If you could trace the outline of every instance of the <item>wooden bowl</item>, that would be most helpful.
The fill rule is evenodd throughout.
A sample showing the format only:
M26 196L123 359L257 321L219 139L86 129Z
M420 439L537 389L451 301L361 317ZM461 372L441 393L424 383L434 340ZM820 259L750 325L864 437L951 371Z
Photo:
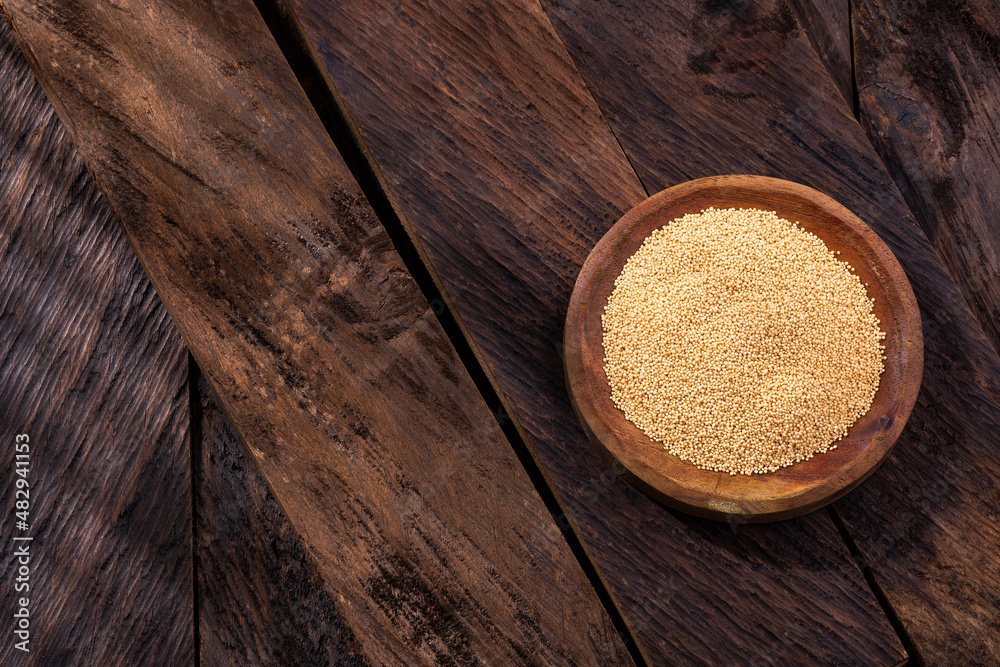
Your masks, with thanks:
M577 414L589 435L624 467L626 476L641 490L667 505L701 517L742 522L774 521L802 515L837 499L865 480L887 456L914 406L922 375L923 345L919 312L912 288L892 252L867 225L836 201L809 187L777 179L754 176L716 176L683 183L652 196L626 213L596 245L582 268L571 297L564 336L567 385ZM624 264L651 232L686 214L710 208L750 207L773 211L819 237L855 269L875 303L874 310L885 332L885 369L870 410L853 425L836 449L768 474L734 475L704 470L673 455L634 426L613 403L605 369L601 315Z

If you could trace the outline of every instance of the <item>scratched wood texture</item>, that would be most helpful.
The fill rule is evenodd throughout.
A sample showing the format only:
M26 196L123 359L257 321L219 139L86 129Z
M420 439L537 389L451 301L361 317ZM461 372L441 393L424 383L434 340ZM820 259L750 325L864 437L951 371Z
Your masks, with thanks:
M0 21L0 412L4 443L0 455L4 526L0 555L4 618L0 662L5 665L190 665L194 662L189 425L186 387L187 353L117 225L5 25ZM30 591L15 593L12 545L14 504L13 437L22 431L30 436ZM30 655L15 649L10 628L16 597L30 599Z
M199 593L200 664L206 667L240 665L333 665L357 667L368 665L352 632L344 620L301 539L290 526L253 461L248 459L204 378L196 378L194 398L199 408L193 413L200 426L195 435L199 444L195 449L196 538Z
M815 51L822 61L845 101L853 106L854 94L854 74L852 68L852 58L850 32L850 0L789 0L789 5L797 20L807 35Z
M820 189L846 205L871 226L897 255L912 284L922 311L925 341L925 369L921 394L906 429L886 463L865 483L834 506L917 659L928 664L996 664L1000 659L1000 454L1000 360L929 241L914 220L898 190L803 33L782 2L737 2L650 1L616 6L581 0L545 3L638 174L650 190L714 173L741 172L783 177Z
M3 1L19 43L129 237L130 242L227 415L308 552L366 660L377 665L439 662L627 663L630 659L585 576L412 279L346 168L250 0L74 3Z
M585 438L565 393L559 343L573 280L592 246L626 209L646 195L541 8L534 2L407 2L303 0L270 6L299 38L343 103L388 196L467 333L473 347L550 483L647 659L654 664L736 664L748 661L895 664L904 658L903 650L826 513L776 525L745 527L707 522L670 512L632 488Z
M860 121L919 223L951 273L994 346L1000 351L1000 201L1000 66L1000 4L979 0L916 3L866 0L854 3Z

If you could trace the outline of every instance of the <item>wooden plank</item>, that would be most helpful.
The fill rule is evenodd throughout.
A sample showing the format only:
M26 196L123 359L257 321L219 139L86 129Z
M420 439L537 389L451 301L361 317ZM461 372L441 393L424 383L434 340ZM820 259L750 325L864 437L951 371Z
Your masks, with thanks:
M995 350L1000 350L1000 206L996 194L1000 188L1000 8L996 3L978 1L929 3L919 7L893 0L862 0L854 4L860 122L928 239L951 274ZM889 579L885 586L902 589L906 597L899 612L929 663L986 664L1000 663L1000 567L996 561L1000 543L996 528L996 429L990 434L993 456L965 457L963 450L950 455L957 463L973 467L966 476L933 476L922 494L923 503L947 515L954 542L917 572L924 584L918 588ZM916 534L918 546L935 547L937 534L925 532L918 515L909 515L896 531ZM984 421L977 415L955 426L949 437L969 441L970 425ZM894 557L895 534L887 547L880 542L872 551ZM952 499L959 492L976 511L963 518L966 507ZM985 485L980 485L981 476L989 477Z
M535 2L405 2L304 0L292 4L301 29L315 49L311 54L342 98L395 208L436 277L517 426L543 470L646 657L651 663L738 664L748 661L897 663L902 657L900 647L827 515L820 513L795 521L751 528L701 521L669 512L632 488L587 440L573 414L564 387L559 345L572 284L589 250L625 209L646 196L540 7Z
M4 24L0 21L0 320L0 421L3 425L0 490L5 513L0 559L3 563L4 640L0 646L0 663L7 665L190 665L194 662L189 425L186 383L188 354L79 157ZM14 434L29 434L29 531L15 528ZM16 649L12 617L22 596L29 600L29 654ZM16 551L24 543L30 544L28 590L15 591ZM13 536L32 536L31 542L13 542Z
M324 585L318 568L272 496L254 462L247 459L229 423L203 378L197 379L195 398L199 404L200 441L195 468L197 521L196 540L199 593L200 663L203 667L241 665L337 665L351 667L367 665L355 637L338 610L335 599Z
M581 0L548 5L550 14L641 178L651 190L709 174L740 172L788 178L827 192L868 222L898 256L919 299L925 332L925 369L921 394L905 431L885 464L863 485L835 505L916 656L929 664L995 664L1000 658L1000 609L996 592L1000 587L1000 453L995 445L1000 428L1000 362L905 203L801 31L788 19L782 3L755 3L742 17L695 2L647 2L618 7ZM708 68L691 68L683 54L716 53L719 59ZM651 15L659 17L655 27L638 40L631 26Z
M789 0L789 5L798 21L808 36L810 42L834 81L844 100L853 108L854 100L854 80L851 39L850 0Z
M136 1L77 3L4 0L14 33L128 235L141 262L224 409L323 578L323 582L369 663L472 662L627 663L629 657L586 578L417 288L340 158L252 3L240 0L140 3Z
M996 192L1000 191L1000 106L1000 7L991 2L939 2L920 10L897 1L862 1L856 6L860 122L920 225L959 286L967 302L996 349L1000 350L1000 234L996 224L1000 211Z

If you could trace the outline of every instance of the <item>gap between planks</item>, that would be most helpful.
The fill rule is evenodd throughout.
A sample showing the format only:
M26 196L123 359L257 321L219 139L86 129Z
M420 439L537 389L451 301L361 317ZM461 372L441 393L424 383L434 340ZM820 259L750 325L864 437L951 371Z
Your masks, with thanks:
M831 519L844 540L856 564L861 571L867 583L900 640L909 657L900 664L915 667L922 667L925 663L907 631L884 591L877 581L870 564L850 534L848 528L831 505L826 507Z
M189 426L191 485L191 548L193 623L194 667L201 667L200 617L201 597L199 578L198 538L198 500L200 477L200 463L203 439L201 398L198 388L198 383L201 373L192 355L188 351L187 358L188 369L187 380Z
M847 0L848 16L848 32L850 59L850 78L852 97L851 102L853 115L856 121L860 123L860 104L859 91L856 72L856 53L854 37L855 26L853 0Z

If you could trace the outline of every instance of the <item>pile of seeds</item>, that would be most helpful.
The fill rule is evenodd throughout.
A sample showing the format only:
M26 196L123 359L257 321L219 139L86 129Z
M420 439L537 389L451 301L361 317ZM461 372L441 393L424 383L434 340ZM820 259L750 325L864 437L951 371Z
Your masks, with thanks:
M699 214L688 214L653 232L625 265L603 313L605 367L614 402L635 425L674 454L704 469L740 474L770 472L835 448L850 426L870 408L884 367L884 335L864 286L848 264L837 259L820 238L767 210L710 208Z

